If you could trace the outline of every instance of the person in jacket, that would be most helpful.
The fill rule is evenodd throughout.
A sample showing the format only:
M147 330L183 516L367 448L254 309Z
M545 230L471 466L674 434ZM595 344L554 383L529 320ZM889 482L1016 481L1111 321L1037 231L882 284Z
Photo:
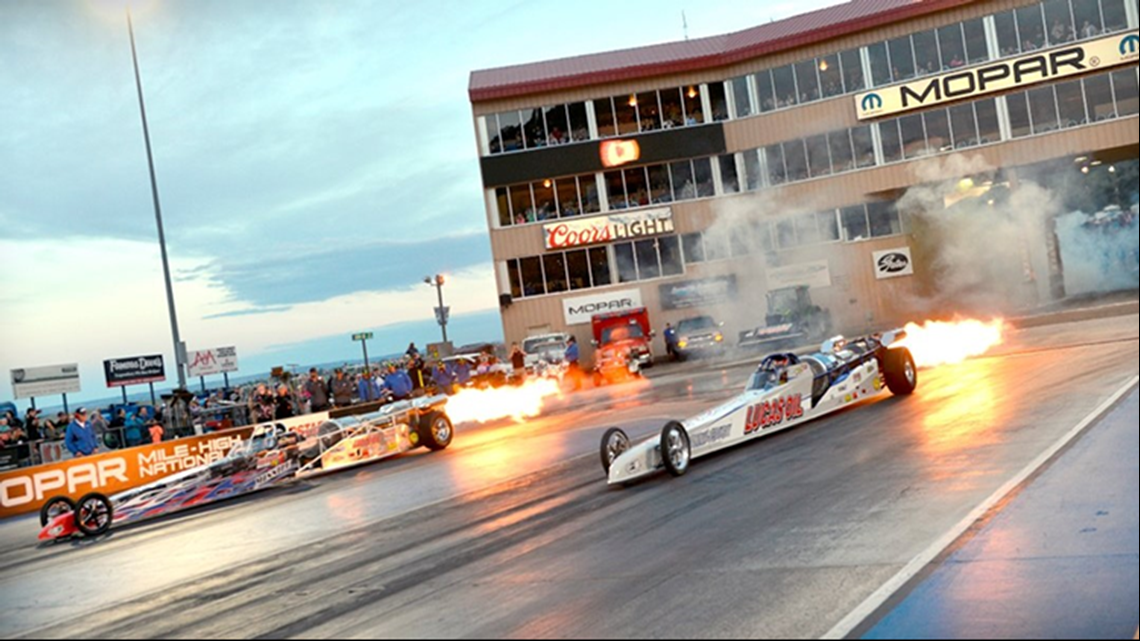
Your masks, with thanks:
M439 363L432 373L432 382L439 394L451 395L454 391L455 380L452 374L444 363Z
M381 387L376 378L371 371L366 371L359 380L357 394L361 403L373 403L381 400Z
M310 370L309 380L303 385L303 391L309 399L311 404L311 413L317 413L325 412L330 409L329 398L329 388L315 368Z
M65 442L66 449L76 458L94 455L98 450L94 432L88 422L88 411L84 408L78 408L74 414L74 418L68 426L66 431Z
M567 375L573 382L575 391L580 390L583 384L582 380L584 376L580 366L580 350L576 338L571 335L565 355L565 360L568 364Z
M294 397L288 386L282 385L277 390L275 414L277 420L289 419L296 417L296 412L294 408Z
M330 384L330 391L333 398L334 405L339 408L352 407L353 401L355 390L355 386L351 380L346 376L343 370L337 369L334 378Z
M430 376L426 371L426 367L422 359L418 358L413 358L407 367L407 373L412 383L413 389L412 396L421 396L430 381Z
M471 364L465 359L459 359L454 366L454 375L456 383L460 388L466 387L471 383L472 377Z
M385 380L385 388L392 394L394 401L404 401L410 398L414 389L412 381L406 370L399 369L395 365L389 367L389 373Z

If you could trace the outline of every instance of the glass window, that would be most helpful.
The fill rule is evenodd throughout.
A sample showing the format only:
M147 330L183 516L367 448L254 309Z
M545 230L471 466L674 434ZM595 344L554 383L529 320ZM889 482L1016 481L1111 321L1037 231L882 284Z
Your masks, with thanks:
M534 109L529 114L528 119L524 127L525 140L527 149L534 149L541 148L546 146L546 130L544 117L544 113L542 109Z
M1138 87L1136 67L1113 73L1112 80L1116 96L1117 112L1118 118L1137 114L1140 110L1140 96Z
M522 284L524 297L538 296L546 294L542 270L542 262L540 258L536 257L532 257L520 260Z
M547 142L548 146L553 146L565 144L570 142L569 128L569 118L566 104L553 107L548 107L545 111L545 116L547 128Z
M963 23L968 61L969 64L977 64L989 60L989 55L984 22L981 18Z
M507 263L511 294L512 298L517 299L523 298L523 293L521 276L517 260L509 260Z
M628 169L624 173L627 197L631 207L642 207L650 205L648 184L646 167Z
M673 202L673 191L668 165L657 165L649 168L649 176L651 192L651 196L655 205L667 204Z
M836 210L830 210L816 214L816 221L820 236L821 242L828 243L841 240L839 222Z
M1070 42L1076 39L1076 32L1073 26L1073 20L1068 0L1044 0L1045 23L1048 27L1048 42L1054 46Z
M899 120L891 120L880 123L880 131L882 139L884 162L888 164L901 161L903 157L902 150L902 140L900 135Z
M916 62L916 74L920 76L933 75L942 71L942 65L939 54L938 37L935 31L925 31L916 34L912 37Z
M648 132L662 130L662 123L660 107L657 92L648 92L636 96L637 104L637 108L639 115L639 127L641 132Z
M796 229L793 220L786 219L779 221L776 225L776 234L779 247L785 250L797 247L796 234Z
M589 256L587 250L571 251L566 254L566 260L569 277L569 287L571 291L576 291L591 288Z
M843 95L844 91L842 69L839 55L835 54L819 60L818 64L820 81L823 98L830 98Z
M727 96L724 83L713 83L708 86L714 121L719 122L725 121L729 119Z
M759 108L761 112L765 113L773 111L777 108L777 101L772 76L770 70L765 70L756 75L757 96L759 103Z
M783 147L779 145L773 145L764 150L764 155L768 165L768 185L782 185L788 181L788 169L783 160ZM759 173L758 166L756 172Z
M1101 3L1106 33L1124 30L1128 28L1127 12L1125 7L1124 0L1102 0Z
M1003 58L1017 55L1021 50L1021 44L1017 28L1015 14L1011 11L995 15L995 21L1000 51Z
M1024 52L1036 51L1046 46L1044 21L1041 4L1037 4L1015 10L1022 50Z
M968 62L963 32L963 25L957 24L938 29L938 40L942 66L942 70L952 70L966 66Z
M510 152L524 149L520 116L518 112L506 112L499 115L499 123L501 130L500 134L504 152Z
M530 223L537 222L537 218L531 192L529 185L514 186L509 188L513 217L514 215L515 224L520 225Z
M545 275L546 279L547 292L551 294L562 293L568 291L568 287L565 256L561 253L549 254L543 258Z
M677 276L684 273L684 266L681 253L680 239L676 236L663 237L658 240L661 262L661 275L665 277Z
M806 150L805 144L803 140L795 140L783 144L783 148L788 182L794 182L801 181L809 178L809 173Z
M613 97L616 112L617 126L619 135L637 134L640 130L640 123L637 111L638 105L638 101L637 96L627 96L623 97Z
M493 114L485 117L485 134L488 141L490 152L492 154L497 154L502 152L502 145L500 135L500 130L498 122L497 115Z
M1072 6L1076 28L1081 39L1093 39L1101 35L1103 28L1103 22L1099 4L1099 0L1072 0Z
M675 200L680 201L691 200L695 199L697 194L693 176L692 167L690 161L682 161L670 164L670 170L675 193Z
M700 90L696 85L683 90L683 98L685 113L685 125L690 126L703 124L707 121L703 113L702 98Z
M590 257L592 278L594 287L603 287L612 284L612 280L608 251L604 248L594 248L589 250Z
M1060 124L1061 128L1073 128L1088 123L1081 82L1078 80L1061 84L1055 87L1056 91L1059 110Z
M574 103L569 106L568 110L571 141L580 142L589 140L590 136L586 106L586 103Z
M704 249L706 260L709 262L727 260L730 256L729 248L725 234L721 233L715 234L704 234Z
M583 212L579 197L577 178L566 178L555 181L561 218L580 216Z
M978 146L978 131L974 108L974 104L962 104L949 109L953 136L953 141L955 149L963 149Z
M908 36L890 41L888 45L893 78L896 83L914 78L916 74L913 49L910 37Z
M736 164L735 156L730 155L726 156L721 156L718 161L723 189L726 194L735 194L740 192L740 186Z
M1097 75L1084 79L1084 90L1090 122L1100 122L1116 118L1116 109L1114 101L1112 84L1109 75Z
M876 162L872 132L870 126L863 126L851 130L852 143L853 143L854 158L858 168L866 168L875 166Z
M996 103L996 99L987 99L979 101L974 104L977 119L979 134L979 144L985 145L1000 141L1001 137L999 121Z
M828 141L827 135L821 135L807 139L806 144L808 152L809 166L810 173L812 177L829 176L832 172Z
M694 176L698 198L710 198L716 196L715 185L711 159L707 158L693 160Z
M878 43L868 47L873 77L872 80L876 88L890 84L892 75L887 49L886 43Z
M661 269L659 256L657 247L658 243L656 239L637 241L635 245L639 279L644 280L660 278L661 274Z
M601 212L601 208L597 180L595 175L587 175L579 178L579 189L584 213L589 214Z
M777 108L783 108L795 106L797 103L797 92L793 67L789 66L785 66L772 71L773 82L776 95L776 102Z
M757 191L763 187L760 158L756 149L744 152L745 167L747 180L747 187L748 191Z
M737 119L752 116L753 112L751 102L751 97L749 93L747 77L741 77L731 80Z
M637 282L638 276L633 244L629 243L621 243L613 246L615 259L617 264L618 278L618 283L626 283Z
M908 160L925 155L927 148L922 114L905 117L900 120L900 126L904 155Z
M948 112L942 109L924 113L924 118L927 137L927 145L931 153L940 153L954 150L951 136Z
M547 180L542 182L536 183L532 186L535 195L536 213L536 217L539 222L556 219L558 210L555 198L554 184L552 180Z
M855 169L855 162L852 149L852 143L849 130L845 130L828 134L828 144L830 149L832 168L835 173L841 173L851 171Z
M510 202L507 188L496 188L496 202L500 227L507 227L512 226L514 222L510 209Z
M1044 87L1030 90L1028 95L1034 134L1040 134L1054 131L1059 127L1057 109L1053 87Z
M623 174L620 170L615 172L606 172L605 177L610 210L623 210L630 208L630 203L627 198L624 183Z
M1032 134L1032 127L1026 93L1018 93L1007 96L1007 101L1011 126L1011 131L1013 138L1021 138Z
M682 238L682 243L684 254L684 259L687 264L697 264L705 262L705 255L703 241L703 235L698 233L684 235Z
M816 245L822 243L822 236L819 231L815 214L805 214L794 219L797 239L799 245Z
M867 206L871 235L876 238L902 234L902 226L897 208L894 203L872 203Z
M821 97L820 90L818 71L815 60L810 60L799 63L795 65L796 78L798 90L799 100L801 104L818 101Z
M866 89L862 65L862 58L859 50L850 50L842 53L840 57L841 59L844 84L844 88L847 93L854 93Z
M594 101L596 118L599 136L602 138L612 137L617 135L617 130L615 113L612 98L605 98Z
M685 125L685 111L681 89L667 89L660 92L661 105L662 111L663 127L669 129L681 127Z
M841 216L843 223L844 237L847 242L853 242L865 240L870 238L867 214L865 205L844 208L841 212Z

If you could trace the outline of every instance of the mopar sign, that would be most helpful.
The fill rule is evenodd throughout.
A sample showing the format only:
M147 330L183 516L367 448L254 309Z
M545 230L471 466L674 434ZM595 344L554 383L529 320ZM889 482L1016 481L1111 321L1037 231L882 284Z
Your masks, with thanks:
M567 326L590 324L594 316L598 315L632 310L643 307L641 291L634 289L587 297L563 300L565 320Z
M881 280L913 275L914 273L913 259L909 248L901 248L882 252L878 252L873 255L877 279Z
M1096 70L1118 67L1136 61L1140 44L1140 36L1132 34L1122 38L1114 36L1094 41L1033 53L1020 57L961 70L856 96L856 104L860 120L905 113L955 101L971 99L1032 85L1081 75Z

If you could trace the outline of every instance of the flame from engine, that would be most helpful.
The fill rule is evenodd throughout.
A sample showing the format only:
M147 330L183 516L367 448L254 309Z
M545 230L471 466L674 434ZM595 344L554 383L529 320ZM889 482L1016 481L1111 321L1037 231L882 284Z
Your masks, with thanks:
M447 413L455 424L470 423L478 423L483 424L506 419L511 419L520 422L540 416L548 400L562 396L561 384L555 379L538 379L529 381L518 387L511 386L487 390L465 389L449 399L447 406Z
M969 359L984 355L994 348L1004 343L1005 323L1001 318L987 323L976 320L966 320L950 322L937 322L929 321L920 326L914 323L908 324L905 329L907 336L901 344L910 349L918 367L923 368L960 364Z

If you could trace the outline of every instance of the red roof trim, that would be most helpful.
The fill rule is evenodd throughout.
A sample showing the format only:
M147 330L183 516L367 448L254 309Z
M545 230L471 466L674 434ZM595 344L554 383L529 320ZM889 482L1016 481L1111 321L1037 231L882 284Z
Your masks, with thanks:
M477 103L668 75L673 75L722 67L764 56L804 47L898 22L975 3L979 0L854 0L848 3L733 34L688 42L680 42L628 50L477 72L472 73L469 92L471 103ZM588 71L576 71L574 67L598 67ZM862 13L859 17L847 18L854 10Z

